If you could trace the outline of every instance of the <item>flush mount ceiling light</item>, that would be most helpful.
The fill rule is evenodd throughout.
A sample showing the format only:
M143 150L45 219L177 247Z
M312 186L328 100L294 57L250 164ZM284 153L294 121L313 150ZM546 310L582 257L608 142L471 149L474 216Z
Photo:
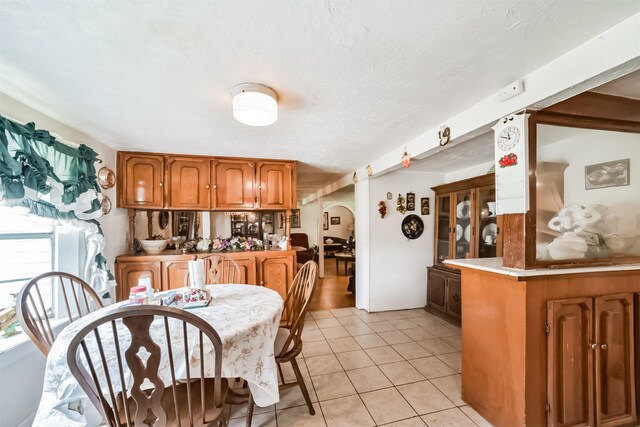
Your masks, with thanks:
M252 126L267 126L276 122L278 117L278 97L275 91L269 87L261 84L253 83L245 83L234 87L232 91L233 101L233 114L236 120L244 124Z

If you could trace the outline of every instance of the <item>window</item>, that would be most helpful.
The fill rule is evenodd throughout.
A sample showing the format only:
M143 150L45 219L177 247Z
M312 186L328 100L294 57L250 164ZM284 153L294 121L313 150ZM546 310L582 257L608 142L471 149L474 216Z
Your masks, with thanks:
M0 310L13 306L14 294L18 293L24 284L37 275L54 270L54 261L55 233L52 221L39 218L32 218L17 214L11 208L0 208ZM41 290L44 300L49 303L47 308L51 308L51 287L43 286Z

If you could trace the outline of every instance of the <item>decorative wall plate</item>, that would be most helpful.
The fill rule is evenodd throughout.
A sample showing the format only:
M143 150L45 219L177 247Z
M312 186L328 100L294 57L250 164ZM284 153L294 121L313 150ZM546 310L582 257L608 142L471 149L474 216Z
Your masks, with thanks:
M164 230L167 226L169 222L169 212L167 211L160 211L158 219L159 223L159 227Z
M402 222L402 231L403 235L409 239L416 239L421 236L424 230L424 222L418 215L412 214L404 218Z
M102 215L106 215L111 211L112 207L112 203L109 197L103 194L102 197L101 205Z
M97 179L100 186L104 189L108 189L112 188L115 184L116 180L115 173L110 169L106 167L102 167L98 173Z
M457 218L461 219L465 219L470 217L470 214L471 202L467 200L459 203L458 204L456 210L457 214Z

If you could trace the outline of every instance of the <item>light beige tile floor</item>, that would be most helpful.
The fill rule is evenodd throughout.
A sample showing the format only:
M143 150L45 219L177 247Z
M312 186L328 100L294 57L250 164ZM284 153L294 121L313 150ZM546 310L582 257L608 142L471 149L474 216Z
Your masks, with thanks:
M255 408L252 426L257 427L359 427L478 426L483 427L491 425L461 400L460 377L461 346L460 329L419 309L370 314L353 308L309 312L305 326L303 352L299 359L299 364L316 411L311 417L298 386L282 391L280 403L267 408ZM245 426L246 406L232 406L228 411L229 426ZM285 363L283 370L286 381L294 378L292 368Z

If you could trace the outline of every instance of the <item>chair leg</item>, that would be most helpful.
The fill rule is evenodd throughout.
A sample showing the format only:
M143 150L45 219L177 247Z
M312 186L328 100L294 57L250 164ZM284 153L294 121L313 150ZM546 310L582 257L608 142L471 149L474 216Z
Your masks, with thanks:
M253 397L251 393L249 393L249 397L247 405L247 406L246 427L251 427L252 421L253 412L254 408L254 404Z
M303 378L296 360L294 357L291 362L297 381L302 392L305 400L307 404L311 415L315 415L315 410L312 403L307 389Z
M281 366L280 362L279 364L278 362L277 365L279 373L282 383L282 385L285 385L285 380Z

